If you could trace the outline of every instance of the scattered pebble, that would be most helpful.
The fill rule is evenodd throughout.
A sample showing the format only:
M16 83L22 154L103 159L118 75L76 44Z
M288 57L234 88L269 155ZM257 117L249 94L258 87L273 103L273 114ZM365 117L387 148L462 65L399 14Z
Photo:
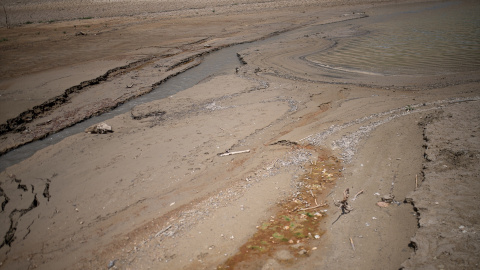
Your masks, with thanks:
M108 269L112 268L115 264L115 262L118 260L116 259L111 261L110 261L108 265Z
M303 255L307 253L308 252L304 249L300 250L298 253L299 255Z
M390 204L386 202L377 202L376 205L380 207L385 208L389 206Z

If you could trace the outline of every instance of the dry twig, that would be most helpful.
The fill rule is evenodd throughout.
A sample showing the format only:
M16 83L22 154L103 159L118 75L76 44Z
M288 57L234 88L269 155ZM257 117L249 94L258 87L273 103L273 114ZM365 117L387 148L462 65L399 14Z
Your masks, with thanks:
M249 150L241 150L243 151L228 152L220 154L218 155L221 156L226 156L238 154L243 153L248 153L251 151Z
M320 207L328 205L325 203L318 205L311 207L309 207L296 210L298 211L302 211L314 209Z
M353 239L350 237L349 237L351 245L353 250L355 251L355 245L354 247Z
M156 234L155 233L155 237L158 237L159 236L168 230L173 226L171 225L168 226L160 231Z
M359 191L359 192L355 194L354 198L351 200L356 200L357 196L358 196L364 192L364 190L363 190Z

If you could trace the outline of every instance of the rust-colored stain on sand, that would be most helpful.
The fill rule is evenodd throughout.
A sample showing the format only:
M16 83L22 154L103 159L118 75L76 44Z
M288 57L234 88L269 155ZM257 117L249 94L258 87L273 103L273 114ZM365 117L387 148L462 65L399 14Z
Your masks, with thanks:
M324 200L327 195L325 191L330 190L334 183L341 175L342 163L330 153L322 149L315 149L319 154L317 161L306 165L306 173L299 178L297 192L291 197L279 203L276 215L269 218L257 227L257 231L245 244L241 246L239 251L224 263L217 269L238 269L254 267L263 265L269 258L276 257L282 264L292 264L299 258L307 256L316 248L311 246L311 240L319 239L324 232L320 227L320 222L326 214L325 208L329 206ZM281 250L288 250L287 255L281 256L274 255ZM311 149L311 145L306 147Z

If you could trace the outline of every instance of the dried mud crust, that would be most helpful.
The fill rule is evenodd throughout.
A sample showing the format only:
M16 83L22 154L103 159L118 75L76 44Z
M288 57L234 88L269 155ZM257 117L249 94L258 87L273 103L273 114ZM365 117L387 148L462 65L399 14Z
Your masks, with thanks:
M478 137L480 133L480 101L453 105L445 108L441 111L428 116L422 124L425 124L424 134L425 146L424 180L419 188L411 196L419 214L419 229L412 241L415 251L411 258L402 264L405 269L478 269L480 262L478 255L480 251L480 213L477 208L480 188L480 141Z

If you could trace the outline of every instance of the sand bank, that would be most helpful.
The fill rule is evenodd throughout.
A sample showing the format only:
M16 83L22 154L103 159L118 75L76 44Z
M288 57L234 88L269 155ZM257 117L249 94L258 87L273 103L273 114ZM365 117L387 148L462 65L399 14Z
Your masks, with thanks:
M374 11L376 4L329 7L308 2L292 6L290 2L240 2L236 5L220 5L214 12L200 0L188 8L178 7L142 16L61 21L48 24L30 24L0 31L8 41L0 43L8 52L0 56L16 65L2 66L1 96L2 122L52 98L65 97L49 109L22 116L2 133L1 144L4 149L41 137L150 90L165 78L199 63L205 53L225 46L275 36L264 43L239 52L240 60L237 69L227 70L171 97L136 106L131 111L108 120L114 132L105 134L77 134L39 151L24 161L8 168L0 174L2 205L0 232L3 236L0 257L3 268L75 269L96 268L138 269L212 269L232 258L264 224L276 224L285 202L299 204L292 217L315 222L318 231L282 242L281 232L298 226L294 223L274 229L265 253L260 247L248 249L257 255L241 254L238 266L255 269L348 269L449 268L454 265L473 269L478 267L478 214L469 210L475 203L478 156L478 83L458 74L448 78L450 83L430 87L430 77L406 86L399 82L394 88L373 84L340 83L320 80L315 69L299 59L325 40L309 26L361 18ZM324 187L308 185L304 180L317 172L330 180ZM348 213L335 206L349 188ZM384 209L375 204L387 195L393 198ZM104 1L87 7L103 7ZM331 33L341 35L345 27ZM184 2L166 2L171 5L180 5ZM48 2L59 6L65 2ZM234 155L222 154L244 151Z

